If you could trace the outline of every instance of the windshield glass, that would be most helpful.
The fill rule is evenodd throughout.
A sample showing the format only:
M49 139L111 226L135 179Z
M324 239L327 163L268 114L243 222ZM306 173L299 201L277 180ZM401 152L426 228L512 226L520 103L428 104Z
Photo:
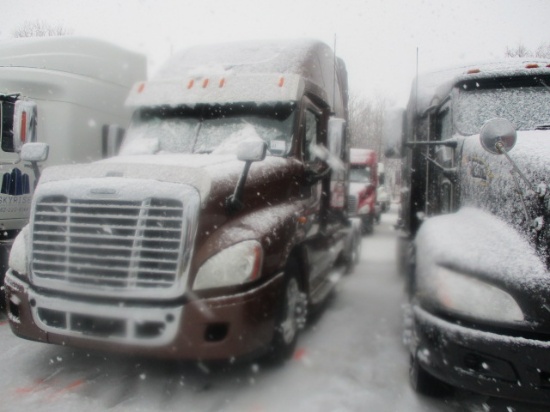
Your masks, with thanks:
M454 112L454 121L457 131L463 135L470 135L477 134L486 121L496 117L502 117L511 121L518 130L532 130L544 125L550 125L550 77L540 77L495 79L480 81L470 81L459 84L457 88L458 97L455 101Z
M350 173L349 177L351 182L356 182L365 183L369 182L370 178L370 168L368 167L366 168L361 166L359 167L351 167L350 169Z
M252 139L264 139L268 144L268 155L285 156L290 150L291 146L295 104L289 103L279 103L268 105L246 104L211 105L197 105L193 107L164 107L143 109L135 114L121 150L121 155L182 153L235 154L240 142Z

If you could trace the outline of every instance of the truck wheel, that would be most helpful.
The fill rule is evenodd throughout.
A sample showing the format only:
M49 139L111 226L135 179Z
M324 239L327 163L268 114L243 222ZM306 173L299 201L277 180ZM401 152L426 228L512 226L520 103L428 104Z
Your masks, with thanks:
M305 294L301 289L296 275L291 275L286 277L283 288L279 310L276 318L274 334L267 358L275 363L279 363L287 359L293 354L297 341L300 329L305 326L307 315L307 299Z
M363 234L372 234L373 232L374 221L373 217L371 215L364 217L361 219L362 223L361 229Z
M354 268L357 264L361 258L362 244L362 238L358 232L356 236L354 233L351 246L349 252L344 255L345 268L345 272L349 274L353 272Z
M409 373L409 377L411 386L416 392L426 396L437 397L442 397L450 395L452 392L452 387L427 372L419 363L416 355L411 354L410 358Z

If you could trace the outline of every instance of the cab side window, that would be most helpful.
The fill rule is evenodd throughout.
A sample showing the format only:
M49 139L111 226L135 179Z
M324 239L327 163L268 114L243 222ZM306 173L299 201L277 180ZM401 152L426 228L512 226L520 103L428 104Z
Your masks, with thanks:
M308 110L305 113L305 125L304 160L307 162L311 162L315 160L315 147L318 142L318 118L312 111Z
M439 172L437 181L438 189L438 201L440 213L448 213L453 211L455 200L455 188L453 182ZM453 134L453 130L451 112L449 103L438 112L436 127L437 139L442 141L450 139ZM435 158L438 164L446 168L452 168L454 164L455 149L444 146L439 146L435 152Z

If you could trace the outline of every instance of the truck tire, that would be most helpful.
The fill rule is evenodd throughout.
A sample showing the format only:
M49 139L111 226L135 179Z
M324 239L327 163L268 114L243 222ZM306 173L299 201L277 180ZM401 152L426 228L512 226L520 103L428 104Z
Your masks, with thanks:
M292 261L288 266L284 284L281 292L280 304L276 318L273 339L270 345L267 357L268 361L275 363L280 363L286 360L293 354L298 338L299 332L305 325L307 317L307 299L305 294L302 290L297 276L295 271L298 267L297 262Z
M359 261L361 257L362 245L362 238L359 233L356 235L354 234L351 244L348 251L346 251L343 257L345 268L345 273L348 274L352 273L355 267Z
M361 228L362 234L371 234L373 233L374 223L374 219L372 215L368 215L361 218L362 223Z

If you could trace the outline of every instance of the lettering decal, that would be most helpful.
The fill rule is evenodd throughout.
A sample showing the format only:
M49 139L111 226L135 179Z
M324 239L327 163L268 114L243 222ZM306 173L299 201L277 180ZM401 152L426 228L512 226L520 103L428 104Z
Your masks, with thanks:
M28 174L21 172L18 168L14 168L10 173L4 173L2 181L2 184L0 193L9 195L14 196L18 196L30 193L30 183Z

